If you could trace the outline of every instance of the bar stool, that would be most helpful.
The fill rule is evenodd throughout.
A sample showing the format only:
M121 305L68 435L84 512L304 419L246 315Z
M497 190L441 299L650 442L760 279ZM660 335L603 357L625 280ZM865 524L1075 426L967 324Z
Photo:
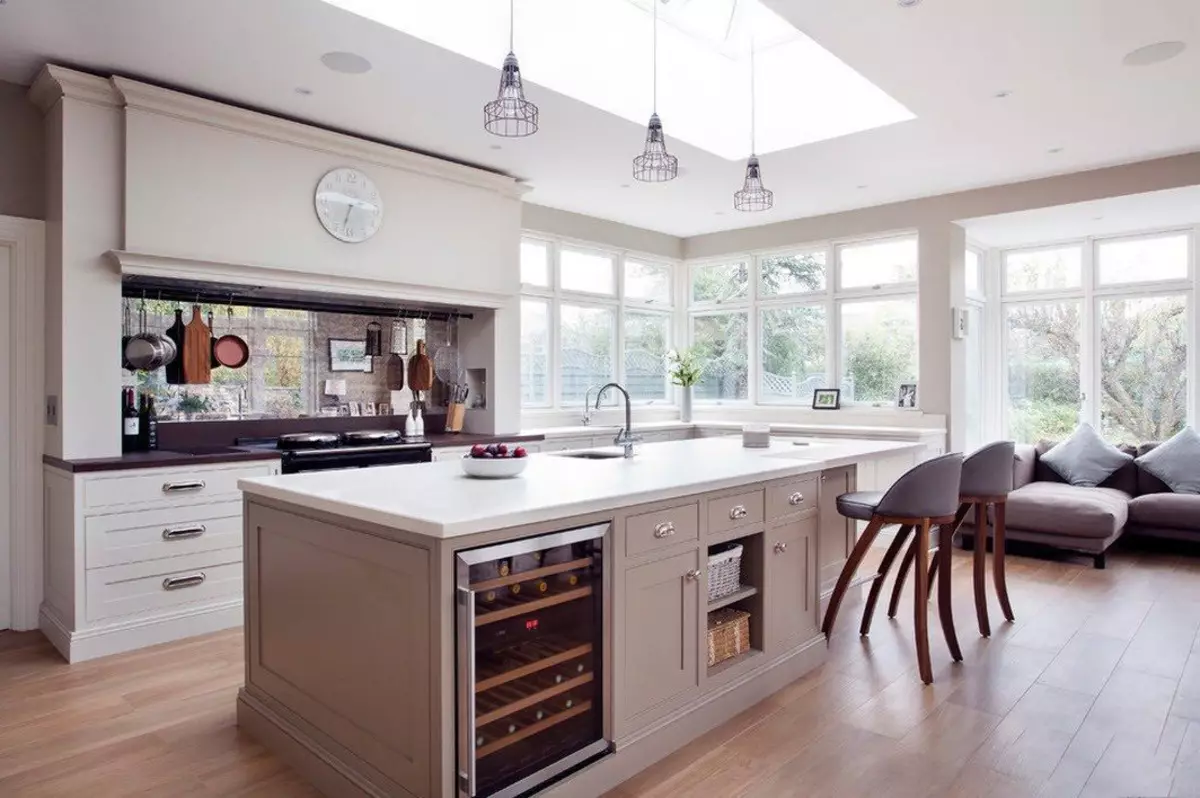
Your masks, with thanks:
M963 458L961 454L947 454L922 463L906 472L887 492L859 492L843 494L837 498L838 513L850 519L868 521L868 525L854 547L837 580L821 629L830 638L844 596L859 565L883 526L889 524L900 524L906 538L909 530L916 528L917 578L914 602L915 638L921 680L927 684L933 682L928 639L928 603L929 566L926 554L930 547L931 526L953 524L958 505ZM944 568L939 602L941 624L953 657L957 661L962 659L954 630L949 597L949 568ZM885 558L888 567L900 548L894 542ZM882 576L876 574L876 585Z
M989 505L994 515L993 552L993 580L998 599L1007 621L1015 620L1007 590L1004 564L1005 546L1005 512L1007 495L1013 490L1013 462L1016 445L1011 442L997 442L983 446L963 461L959 501L960 506L947 536L947 543L956 534L973 508L975 515L975 534L973 560L974 595L979 629L982 637L991 637L985 587ZM901 592L914 556L914 548L910 547L901 563L894 585L888 613L889 617L895 616ZM940 557L934 560L929 573L930 587L939 567L949 567L949 556L943 564ZM889 548L890 559L886 554L879 571L885 576L896 553ZM868 600L863 619L864 628L869 628L870 620L868 614L873 611L874 601ZM898 535L892 547L897 552L903 542Z

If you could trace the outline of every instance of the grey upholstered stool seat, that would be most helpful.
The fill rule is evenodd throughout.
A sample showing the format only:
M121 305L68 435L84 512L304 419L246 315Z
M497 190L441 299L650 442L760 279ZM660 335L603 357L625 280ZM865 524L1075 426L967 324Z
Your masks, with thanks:
M973 559L974 594L979 628L983 637L991 636L985 585L988 512L990 505L995 521L993 544L993 581L1002 610L1007 620L1012 621L1014 616L1007 591L1004 564L1005 509L1007 496L1013 489L1014 443L1005 441L985 445L963 460L959 499L960 505L956 513L953 526L945 530L948 542L957 532L974 507L976 535ZM888 617L895 616L901 592L915 553L916 540L901 562L893 588ZM880 573L885 576L907 536L907 530L902 529L881 562ZM864 612L863 629L868 630L877 595L874 585ZM929 578L931 585L939 567L939 560L935 559L930 569Z
M921 679L927 684L932 682L932 671L929 654L927 593L928 587L928 551L932 525L950 524L954 521L958 507L963 457L959 454L948 454L917 465L902 476L885 492L863 492L844 494L836 500L839 512L850 518L869 522L852 551L838 578L826 612L822 629L829 638L835 624L839 608L855 572L883 526L889 524L902 524L904 529L917 528L917 587L914 606L915 635ZM962 659L954 629L949 598L950 572L948 560L939 587L939 607L942 626L954 660ZM942 535L943 545L939 547L939 557L949 558L949 535Z

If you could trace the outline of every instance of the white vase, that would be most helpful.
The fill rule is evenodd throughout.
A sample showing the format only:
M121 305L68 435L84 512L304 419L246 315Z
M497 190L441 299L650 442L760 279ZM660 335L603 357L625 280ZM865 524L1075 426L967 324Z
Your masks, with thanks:
M680 409L680 421L684 423L692 423L692 410L693 386L681 386Z

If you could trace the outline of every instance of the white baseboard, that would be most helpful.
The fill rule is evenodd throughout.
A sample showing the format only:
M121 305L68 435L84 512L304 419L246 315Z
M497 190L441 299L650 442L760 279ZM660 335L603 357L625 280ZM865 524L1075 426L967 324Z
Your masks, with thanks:
M43 604L40 613L40 629L68 662L75 663L239 626L244 622L243 602L241 598L197 608L190 608L172 613L145 618L137 618L74 631L68 629L51 606Z

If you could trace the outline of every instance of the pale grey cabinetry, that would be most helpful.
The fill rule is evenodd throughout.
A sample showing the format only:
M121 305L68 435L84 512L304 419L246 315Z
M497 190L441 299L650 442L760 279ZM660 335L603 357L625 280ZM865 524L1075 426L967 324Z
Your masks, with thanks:
M824 597L830 593L857 537L857 529L854 522L841 516L837 509L836 502L838 495L856 490L856 473L853 467L825 470L820 477L819 500L819 525L817 545L820 586L820 595Z
M818 526L817 513L810 509L801 515L779 522L768 528L766 535L765 574L766 652L770 656L786 651L812 638L817 632L817 611L814 591L816 536Z

